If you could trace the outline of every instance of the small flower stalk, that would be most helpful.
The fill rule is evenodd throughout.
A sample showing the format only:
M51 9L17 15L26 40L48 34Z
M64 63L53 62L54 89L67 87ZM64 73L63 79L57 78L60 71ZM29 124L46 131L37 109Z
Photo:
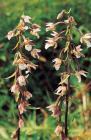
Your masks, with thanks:
M40 49L36 49L35 47L36 45L34 41L29 37L26 36L27 33L31 35L29 36L34 36L38 38L39 38L39 33L40 29L41 29L39 25L35 24L32 23L32 18L29 16L22 15L19 23L16 27L16 28L11 31L8 32L7 36L8 40L11 40L12 38L16 38L17 42L15 47L12 49L15 50L15 55L14 59L13 64L14 65L16 69L15 72L8 78L14 78L14 82L11 88L11 92L12 92L18 105L18 113L19 111L18 118L19 116L18 125L16 131L12 134L12 138L16 138L20 139L20 130L24 125L24 121L23 116L24 112L26 112L28 106L30 105L28 100L32 97L32 95L27 89L28 78L29 76L32 72L32 70L36 70L37 66L37 65L32 62L33 59L39 59L40 56L39 55L41 51Z
M79 83L81 82L81 78L83 77L87 77L87 71L80 69L78 62L82 57L86 57L85 56L83 53L83 45L86 44L88 48L89 47L91 46L91 33L86 33L85 35L79 31L79 30L76 25L77 25L77 23L73 16L70 15L70 9L69 11L63 10L63 11L59 13L57 17L57 21L54 23L47 23L46 26L46 30L47 32L50 31L50 37L47 38L45 46L45 49L52 49L56 51L57 53L56 59L55 57L53 60L53 66L58 72L59 70L60 80L60 81L56 90L55 89L55 94L58 96L56 102L51 105L47 108L52 112L52 116L56 117L58 121L58 124L55 130L55 132L57 136L61 135L61 133L65 133L65 136L68 137L68 113L69 103L70 87L71 89L70 81L70 77L75 76ZM60 125L61 121L61 107L60 107L63 101L65 101L65 119L64 126L61 127ZM79 33L80 37L78 44L75 44L74 41L72 31L74 30L74 26L76 28L78 33ZM61 66L64 69L62 70L61 71ZM65 132L62 131L66 130L65 131ZM63 127L63 129L61 128Z

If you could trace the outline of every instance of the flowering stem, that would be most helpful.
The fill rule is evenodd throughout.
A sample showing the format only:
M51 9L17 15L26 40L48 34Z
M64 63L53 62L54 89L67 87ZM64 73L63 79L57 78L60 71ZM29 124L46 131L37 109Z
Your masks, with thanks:
M66 97L66 105L65 118L65 134L67 138L68 135L68 109L69 97L67 92Z
M18 132L17 140L20 140L20 129L19 127Z
M65 101L66 99L66 104L65 117L65 136L68 137L68 113L69 99L69 94L68 94L70 91L70 83L68 78L67 88L66 97ZM67 34L67 40L69 43L68 49L67 52L67 63L66 70L69 75L70 73L70 53L71 39L71 26L68 26L68 27L67 31L68 29Z

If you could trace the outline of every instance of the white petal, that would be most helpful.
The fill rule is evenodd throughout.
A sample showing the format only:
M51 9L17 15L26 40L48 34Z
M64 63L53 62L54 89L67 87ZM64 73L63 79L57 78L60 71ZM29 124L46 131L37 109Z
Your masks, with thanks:
M46 42L45 49L47 49L51 46L47 43Z
M25 70L27 67L27 65L25 64L19 64L19 69L21 70Z
M87 43L87 47L90 48L91 47L91 43L89 43L91 42Z
M32 46L30 45L25 45L25 49L28 51L31 51L32 50Z

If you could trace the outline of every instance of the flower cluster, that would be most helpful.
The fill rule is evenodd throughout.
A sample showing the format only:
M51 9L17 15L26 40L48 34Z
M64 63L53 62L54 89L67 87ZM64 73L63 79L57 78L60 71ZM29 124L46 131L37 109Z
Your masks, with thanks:
M57 100L52 105L48 106L49 111L51 111L53 116L57 118L61 117L60 114L61 110L60 108L61 98L62 100L64 96L67 104L65 105L67 106L66 109L68 108L68 100L70 85L70 78L73 74L78 80L78 82L81 82L81 76L87 77L87 72L84 70L80 70L77 62L81 57L85 57L85 55L83 53L82 42L83 44L85 43L89 48L91 45L91 33L84 34L80 32L78 28L76 26L77 24L74 18L70 15L70 11L63 10L63 11L58 14L57 18L57 22L53 23L47 23L46 25L46 29L47 33L48 31L52 32L50 33L51 37L48 37L46 41L45 48L46 49L51 48L55 49L58 47L58 43L62 44L59 49L58 55L55 59L54 57L53 64L54 62L53 66L56 70L60 70L60 69L63 64L64 69L65 70L60 73L60 78L61 80L58 85L58 87L55 92L56 95L58 95ZM74 25L80 35L80 43L77 45L76 46L73 39L72 30L74 30ZM58 125L55 131L58 137L58 134L59 136L61 131L62 133L62 129L59 124L58 124ZM59 119L58 118L58 123L59 123ZM66 114L67 116L67 113Z
M19 23L14 30L8 32L7 36L8 40L10 40L14 37L16 37L17 41L17 43L15 47L14 48L16 51L13 63L13 65L17 66L15 72L8 78L14 77L14 83L11 88L11 92L12 92L14 96L16 101L18 104L19 117L17 130L13 133L12 137L14 138L18 137L18 132L21 127L23 127L24 123L23 118L23 114L26 110L26 109L29 105L28 99L29 100L32 96L32 95L27 89L27 85L29 73L30 74L34 68L35 71L37 67L37 65L32 62L32 59L39 59L39 54L41 51L40 49L36 49L34 46L36 45L33 40L25 36L25 32L28 33L30 33L30 35L36 36L38 39L39 37L40 26L36 24L33 24L32 21L31 17L29 16L22 15ZM29 57L26 55L28 54L23 52L27 51L31 57Z

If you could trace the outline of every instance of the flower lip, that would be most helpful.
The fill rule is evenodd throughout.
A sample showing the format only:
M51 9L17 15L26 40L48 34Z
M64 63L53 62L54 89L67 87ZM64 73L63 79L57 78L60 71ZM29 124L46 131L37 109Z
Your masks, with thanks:
M22 75L20 75L17 79L18 82L20 86L25 86L26 84L26 80L24 76Z
M13 36L14 38L14 31L9 31L7 35L8 40L10 40Z

